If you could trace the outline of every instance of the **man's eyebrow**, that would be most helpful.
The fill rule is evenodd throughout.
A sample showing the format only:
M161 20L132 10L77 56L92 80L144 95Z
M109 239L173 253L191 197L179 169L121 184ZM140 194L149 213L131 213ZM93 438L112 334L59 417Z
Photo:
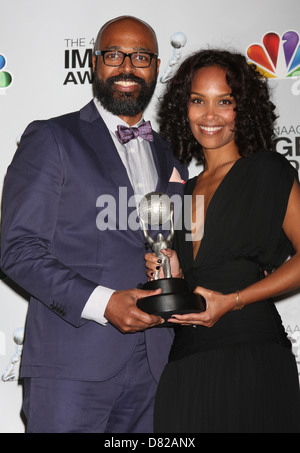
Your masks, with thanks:
M140 52L153 53L150 50L142 47L135 47L131 49L135 52ZM104 50L118 51L122 51L122 47L120 46L107 46Z
M136 51L139 52L143 52L152 53L151 50L150 50L146 48L141 47L132 48ZM155 53L154 51L153 53Z

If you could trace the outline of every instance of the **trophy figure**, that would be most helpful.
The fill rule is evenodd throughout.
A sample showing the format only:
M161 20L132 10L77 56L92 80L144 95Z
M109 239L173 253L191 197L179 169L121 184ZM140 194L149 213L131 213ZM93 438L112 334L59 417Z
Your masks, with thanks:
M202 296L188 291L187 285L184 279L172 277L169 257L165 256L161 251L171 247L172 242L174 235L174 209L170 199L167 195L159 192L153 192L146 195L141 201L139 207L139 216L144 236L157 258L161 259L164 278L159 278L159 271L155 272L154 280L147 282L142 288L146 290L153 290L162 289L161 294L144 298L138 300L137 307L149 314L159 315L166 320L176 313L180 314L205 311L206 307L205 300ZM170 221L170 232L165 240L163 234L158 233L155 241L148 233L147 224L151 227L160 226Z
M182 57L182 50L185 46L187 42L187 38L185 34L181 32L177 32L172 35L171 40L171 44L173 48L173 55L168 64L168 66L160 79L160 82L164 84L165 83L169 81L172 77L176 69L179 64Z
M14 333L14 334L13 338L16 345L16 349L14 354L10 360L9 364L5 371L3 373L1 377L2 381L6 382L18 380L18 370L16 370L16 368L21 359L24 337L24 328L18 328Z

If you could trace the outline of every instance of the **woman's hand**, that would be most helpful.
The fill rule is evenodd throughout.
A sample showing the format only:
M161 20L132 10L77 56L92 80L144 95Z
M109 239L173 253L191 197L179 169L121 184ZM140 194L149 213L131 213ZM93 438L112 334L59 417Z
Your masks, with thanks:
M201 287L197 287L194 292L203 296L206 301L206 311L199 313L193 313L182 315L175 314L167 321L175 324L179 324L187 326L201 325L207 327L211 327L223 316L228 312L234 309L236 302L236 293L226 295L210 290Z
M153 279L156 271L159 271L159 278L164 278L163 271L161 267L162 261L156 257L155 253L149 253L145 255L146 267L146 271L149 281ZM174 250L167 249L165 250L161 250L162 253L170 259L171 272L173 278L183 278L182 270L181 270L177 254Z

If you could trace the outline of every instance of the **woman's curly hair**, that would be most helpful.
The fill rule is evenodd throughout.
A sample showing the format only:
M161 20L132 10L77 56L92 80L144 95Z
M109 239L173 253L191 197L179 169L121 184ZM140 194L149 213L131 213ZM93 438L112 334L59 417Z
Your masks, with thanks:
M277 117L274 112L276 106L271 102L269 89L266 79L261 76L253 64L248 64L245 57L241 54L224 50L214 49L210 50L203 50L189 56L181 65L172 79L168 82L166 91L161 102L158 114L160 126L160 134L171 143L178 158L183 162L188 163L194 157L200 162L204 162L204 154L201 146L194 137L189 126L188 115L188 108L192 81L195 74L198 70L205 67L218 66L225 69L227 82L232 91L232 95L236 100L235 141L241 156L245 157L258 151L274 150L274 123Z

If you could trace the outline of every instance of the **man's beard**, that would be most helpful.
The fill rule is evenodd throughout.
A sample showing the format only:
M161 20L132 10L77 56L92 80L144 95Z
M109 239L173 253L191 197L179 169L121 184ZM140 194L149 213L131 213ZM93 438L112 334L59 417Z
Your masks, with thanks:
M154 93L157 81L157 75L153 81L148 84L142 79L137 77L132 74L125 74L109 78L105 81L99 79L97 74L94 73L93 89L94 95L100 102L104 108L113 114L119 116L124 116L133 117L144 111L148 105ZM133 93L127 92L121 92L114 89L114 81L133 81L139 84L141 87L139 94L136 99Z

